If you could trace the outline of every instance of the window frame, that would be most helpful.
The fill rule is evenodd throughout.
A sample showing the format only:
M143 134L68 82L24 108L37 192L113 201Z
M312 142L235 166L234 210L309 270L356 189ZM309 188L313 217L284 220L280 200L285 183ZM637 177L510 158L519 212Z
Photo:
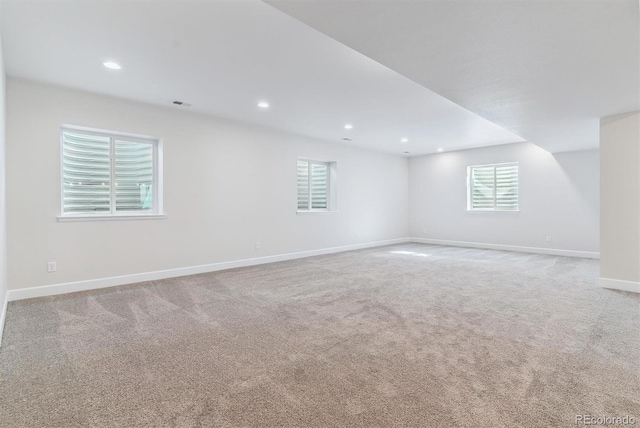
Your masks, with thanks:
M296 160L296 211L298 215L311 214L319 214L337 212L336 207L336 161L323 161L309 158L299 157ZM326 208L312 208L311 179L311 165L315 165L325 165L327 169ZM307 187L308 205L308 209L300 209L297 193L297 186L298 182L297 167L298 162L307 162L308 180Z
M467 212L483 212L516 213L520 213L520 175L519 162L506 162L467 166ZM516 185L517 193L516 209L496 209L497 202L496 181L496 171L498 167L503 167L506 166L515 166L517 169ZM493 167L494 171L493 188L494 197L493 208L473 208L472 196L474 187L472 182L473 170L477 168L486 168L489 167Z
M60 213L57 221L83 221L106 220L153 219L167 218L163 211L163 143L162 138L123 132L106 130L65 124L60 126L60 169L59 173L60 179ZM65 131L74 132L89 135L109 138L110 162L110 211L94 213L88 212L64 213L64 135ZM153 205L151 209L142 211L116 211L115 160L115 140L120 138L130 142L134 142L152 145L153 161Z

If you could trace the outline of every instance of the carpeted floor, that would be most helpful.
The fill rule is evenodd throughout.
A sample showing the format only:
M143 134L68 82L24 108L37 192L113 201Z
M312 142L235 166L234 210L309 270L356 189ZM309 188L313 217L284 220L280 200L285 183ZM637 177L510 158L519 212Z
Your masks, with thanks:
M340 426L387 427L572 427L577 415L634 416L640 426L640 295L598 288L598 260L414 244L404 244L107 289L10 303L0 357L0 427L323 427Z

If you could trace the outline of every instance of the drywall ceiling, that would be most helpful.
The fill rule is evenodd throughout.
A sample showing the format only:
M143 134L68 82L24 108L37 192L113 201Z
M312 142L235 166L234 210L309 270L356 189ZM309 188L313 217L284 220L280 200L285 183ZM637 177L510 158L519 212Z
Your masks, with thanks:
M260 1L55 1L5 0L3 4L2 31L6 68L9 75L252 123L327 140L393 153L414 155L434 152L439 148L451 150L517 142L522 138L465 109L301 22ZM104 61L117 61L122 70L110 70L102 66ZM170 103L175 100L191 103L191 107L177 107ZM267 99L271 108L259 109L256 103ZM344 124L353 124L353 129L345 131Z
M639 0L523 0L339 1L326 0L318 1L266 0L273 6L464 107L552 152L599 147L599 117L640 109L639 79Z

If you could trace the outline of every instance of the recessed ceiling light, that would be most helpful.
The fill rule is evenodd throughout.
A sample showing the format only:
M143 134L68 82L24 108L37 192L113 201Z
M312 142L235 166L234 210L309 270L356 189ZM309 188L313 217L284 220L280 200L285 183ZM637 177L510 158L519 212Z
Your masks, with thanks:
M105 62L102 64L107 68L116 70L120 70L122 67L117 63L109 61Z
M343 138L342 139L342 140L347 141L352 141L352 139L350 138L345 138L347 137Z
M408 154L411 152L405 151L404 154Z
M403 143L407 143L409 141L408 138L402 138L401 141Z
M348 130L349 130L353 128L353 125L349 124L347 124L343 127Z
M437 150L438 152L442 152L443 150L443 148L438 148Z
M269 103L265 102L266 101L262 101L258 103L258 107L263 108L268 108L270 107Z

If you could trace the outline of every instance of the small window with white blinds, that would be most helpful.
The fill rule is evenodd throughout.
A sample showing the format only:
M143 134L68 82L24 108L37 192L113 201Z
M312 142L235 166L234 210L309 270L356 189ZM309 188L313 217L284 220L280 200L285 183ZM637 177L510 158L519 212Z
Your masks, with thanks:
M298 200L297 207L298 211L329 211L333 209L332 204L332 187L335 186L335 180L331 180L332 163L306 160L299 159L297 163L297 192Z
M118 133L112 133L65 126L61 130L62 156L62 217L153 215L161 214L160 174L158 161L161 148L159 140L151 137L134 136Z
M506 163L504 164L499 164L475 166L468 167L468 210L475 211L519 211L518 163Z

